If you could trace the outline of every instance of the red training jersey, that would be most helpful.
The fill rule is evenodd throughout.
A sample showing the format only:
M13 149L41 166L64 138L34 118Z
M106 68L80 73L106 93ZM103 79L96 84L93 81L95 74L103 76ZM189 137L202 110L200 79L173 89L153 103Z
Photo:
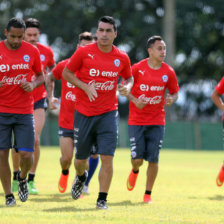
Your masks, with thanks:
M44 45L39 43L37 43L37 48L39 49L41 62L42 64L42 69L45 76L48 73L47 68L54 66L55 62L54 59L53 52L50 47ZM44 84L41 85L33 90L34 103L42 99L47 97L47 92L46 92Z
M216 87L216 91L221 95L224 94L224 76L217 85ZM223 114L223 118L222 118L224 122L224 112Z
M67 67L70 71L74 72L77 77L82 81L88 84L94 84L97 92L98 96L92 103L85 92L79 88L76 88L76 110L82 114L86 116L93 116L102 114L117 109L117 102L116 91L118 79L119 75L125 79L131 77L131 71L130 60L127 54L119 49L113 45L111 52L105 53L99 50L96 42L77 49L69 61Z
M57 80L62 80L61 95L60 109L59 116L59 127L67 129L73 130L73 128L75 105L76 98L75 93L75 86L63 79L62 74L63 70L69 59L67 59L58 63L56 67L52 70L52 72L54 76Z
M138 109L133 102L130 101L129 106L129 118L128 125L165 125L165 112L164 108L165 100L164 98L166 89L168 89L170 94L178 93L179 88L175 72L170 66L163 62L161 65L161 68L156 70L149 67L147 63L148 58L137 63L132 66L132 71L134 79L133 87L131 92L136 98L141 99L148 103L146 105L143 109Z
M30 80L33 73L41 73L41 67L40 54L37 48L30 44L22 40L21 46L15 50L9 50L5 45L4 41L0 41L0 81L3 85L0 89L0 112L3 113L28 114L33 114L33 97L32 92L28 92L24 91L20 85L22 80Z

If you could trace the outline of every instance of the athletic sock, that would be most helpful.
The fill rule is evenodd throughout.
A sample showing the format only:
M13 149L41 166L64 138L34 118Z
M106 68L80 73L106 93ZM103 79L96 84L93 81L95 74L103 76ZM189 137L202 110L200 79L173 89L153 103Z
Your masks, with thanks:
M14 195L11 193L12 194L5 195L6 200L8 197L13 197L14 199Z
M85 181L86 177L85 172L84 173L82 176L77 176L78 178L81 182Z
M151 191L146 190L145 193L146 194L151 195Z
M34 181L35 175L35 173L29 173L28 178L28 182L33 181Z
M98 197L97 202L101 200L102 200L106 201L108 193L104 192L99 192L99 193Z
M95 158L90 157L89 160L89 168L88 175L87 179L85 183L85 186L88 186L91 179L96 169L99 162L99 155L98 157L94 159Z
M20 171L18 170L19 171L14 171L13 174L13 180L17 180L17 176Z
M69 169L65 169L63 170L62 171L63 176L64 175L68 175L69 173Z
M139 170L135 171L132 169L132 172L136 174L139 173Z

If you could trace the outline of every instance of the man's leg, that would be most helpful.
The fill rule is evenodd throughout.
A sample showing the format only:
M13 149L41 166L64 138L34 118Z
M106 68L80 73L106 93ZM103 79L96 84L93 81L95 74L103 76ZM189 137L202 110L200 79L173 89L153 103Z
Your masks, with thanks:
M45 111L43 108L39 108L34 110L35 129L35 139L34 156L33 165L30 170L29 173L28 179L29 189L30 194L34 194L34 195L38 194L38 192L34 184L34 180L36 171L40 156L40 138L41 134L45 121Z
M131 191L134 189L137 179L139 172L139 168L143 163L143 159L131 159L132 167L132 169L128 177L127 182L127 188L130 192Z
M70 168L73 156L74 146L73 142L73 138L67 137L61 137L59 138L61 153L60 162L62 170L58 185L58 188L61 193L63 193L66 191L69 174L69 168Z
M24 202L28 199L29 192L28 187L27 180L26 178L29 171L33 164L33 152L29 151L19 151L20 157L20 166L21 170L18 174L17 178L18 182L18 195L21 201Z
M86 166L88 159L83 160L75 159L74 164L76 172L76 176L74 180L74 182L72 188L72 198L76 200L79 198L82 193L84 185L88 175L88 172L86 170Z
M91 155L88 160L88 176L84 186L83 192L87 194L88 192L89 194L89 191L88 186L91 180L92 176L93 176L98 165L99 159L99 158L98 154L93 154L95 155Z
M13 170L13 174L12 189L13 192L17 192L18 190L17 176L20 170L19 168L20 162L20 158L19 153L16 152L15 149L12 149L11 152L12 160Z
M158 163L148 162L147 175L146 185L146 189L143 201L149 203L153 202L151 200L151 194L153 187L154 184L157 176L158 170Z
M16 201L13 194L11 190L11 172L9 164L9 149L5 149L7 150L0 150L0 177L3 188L5 193L6 201L6 206L12 206L16 205Z

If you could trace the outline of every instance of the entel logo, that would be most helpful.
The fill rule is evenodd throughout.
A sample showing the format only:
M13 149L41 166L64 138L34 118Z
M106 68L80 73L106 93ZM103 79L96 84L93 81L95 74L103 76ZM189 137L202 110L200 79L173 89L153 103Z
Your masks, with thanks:
M140 90L143 91L149 91L149 85L141 84L140 86Z
M8 65L2 64L0 66L0 72L3 72L1 73L9 71L10 70L10 66L7 64Z
M99 69L90 69L89 74L89 75L93 77L97 77L101 75L101 76L106 77L116 77L118 76L118 72L106 71L102 71L101 73Z

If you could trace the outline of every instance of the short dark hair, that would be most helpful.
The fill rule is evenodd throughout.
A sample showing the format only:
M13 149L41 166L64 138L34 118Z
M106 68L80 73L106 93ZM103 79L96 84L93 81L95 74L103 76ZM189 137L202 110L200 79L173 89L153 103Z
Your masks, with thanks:
M83 40L91 41L94 40L93 34L89 32L85 31L85 32L79 34L79 43Z
M18 28L24 28L25 31L26 26L24 21L22 20L24 19L14 17L12 18L8 21L7 28L6 26L7 31L11 31L10 30L11 27Z
M98 25L100 22L108 23L112 25L113 25L114 29L114 31L117 31L117 26L115 21L113 17L109 16L105 16L101 17L98 21Z
M155 35L151 37L147 40L147 49L151 47L157 40L162 41L163 40L161 36Z
M40 22L35 18L29 18L25 20L26 28L35 28L40 29Z

